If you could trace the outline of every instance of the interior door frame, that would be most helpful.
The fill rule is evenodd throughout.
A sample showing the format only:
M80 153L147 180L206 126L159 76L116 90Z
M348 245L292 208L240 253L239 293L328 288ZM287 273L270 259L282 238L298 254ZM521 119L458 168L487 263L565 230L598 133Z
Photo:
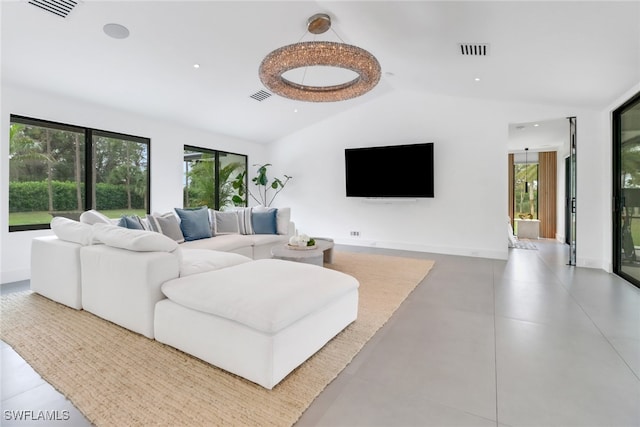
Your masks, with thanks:
M571 224L571 199L570 195L571 191L571 179L570 156L566 156L564 160L565 176L565 190L564 225L564 243L570 246L571 240L570 232Z
M568 265L575 266L577 257L577 121L575 116L573 117L568 117L569 123L569 146L570 184L569 205L570 211L569 234L569 256Z

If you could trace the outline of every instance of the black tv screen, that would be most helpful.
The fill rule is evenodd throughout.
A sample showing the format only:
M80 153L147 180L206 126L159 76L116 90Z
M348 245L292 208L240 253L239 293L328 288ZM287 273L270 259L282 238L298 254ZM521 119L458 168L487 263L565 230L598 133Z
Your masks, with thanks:
M346 197L394 198L434 198L434 166L433 143L416 144L345 149Z

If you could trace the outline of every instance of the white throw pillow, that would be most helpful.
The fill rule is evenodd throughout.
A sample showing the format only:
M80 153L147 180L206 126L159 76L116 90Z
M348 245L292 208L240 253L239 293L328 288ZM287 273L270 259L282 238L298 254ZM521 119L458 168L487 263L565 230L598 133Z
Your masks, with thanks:
M277 211L276 222L277 220L277 231L279 235L287 235L289 230L289 226L291 214L291 208L287 207L288 208L278 208Z
M239 230L240 234L246 235L250 235L254 234L252 225L251 214L253 208L247 207L248 208L243 208L239 210L235 211L238 216L238 220Z
M251 258L235 253L218 251L205 249L181 249L180 277L216 270L252 261Z
M112 225L99 223L94 225L94 238L109 246L140 252L150 252L154 251L167 252L171 252L178 248L178 243L172 239L160 233L151 231L128 229Z
M93 228L91 225L83 223L60 216L52 218L50 225L53 232L60 240L77 243L83 246L87 246L92 244L93 236Z
M87 211L83 212L80 216L80 222L86 224L91 225L99 223L109 224L113 224L113 220L96 210L92 210Z

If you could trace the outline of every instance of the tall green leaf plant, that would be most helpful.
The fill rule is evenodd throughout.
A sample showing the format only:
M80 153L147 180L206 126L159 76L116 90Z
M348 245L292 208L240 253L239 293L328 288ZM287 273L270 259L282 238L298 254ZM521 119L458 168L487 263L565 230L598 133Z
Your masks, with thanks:
M246 171L239 173L233 182L233 188L238 192L233 198L234 204L243 206L246 194L259 204L269 207L279 192L282 191L288 182L292 177L284 174L284 178L275 178L270 182L267 175L268 167L273 165L267 163L262 165L255 164L252 166L257 166L256 176L251 180L257 188L253 192L246 186ZM273 190L273 195L269 192Z

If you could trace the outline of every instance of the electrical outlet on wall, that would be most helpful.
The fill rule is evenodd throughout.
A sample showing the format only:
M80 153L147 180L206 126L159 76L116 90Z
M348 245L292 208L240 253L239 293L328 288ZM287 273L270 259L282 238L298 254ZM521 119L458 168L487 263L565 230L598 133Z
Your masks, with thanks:
M360 232L358 231L351 231L350 234L350 236L354 237L358 237L360 236Z

